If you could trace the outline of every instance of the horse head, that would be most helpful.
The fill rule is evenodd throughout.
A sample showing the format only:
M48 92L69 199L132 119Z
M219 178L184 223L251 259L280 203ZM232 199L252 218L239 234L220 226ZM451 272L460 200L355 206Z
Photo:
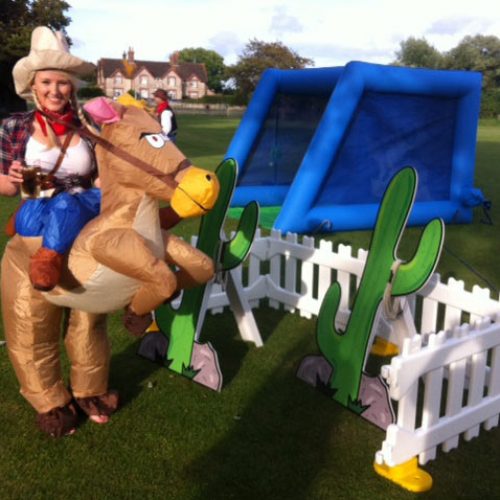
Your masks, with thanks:
M220 189L218 179L214 173L194 166L171 141L161 136L161 125L144 110L133 106L127 107L104 98L97 98L84 105L85 110L101 128L100 136L96 138L96 153L103 196L102 211L114 209L133 193L146 194L155 199L169 202L173 210L182 218L202 215L211 209L215 203Z

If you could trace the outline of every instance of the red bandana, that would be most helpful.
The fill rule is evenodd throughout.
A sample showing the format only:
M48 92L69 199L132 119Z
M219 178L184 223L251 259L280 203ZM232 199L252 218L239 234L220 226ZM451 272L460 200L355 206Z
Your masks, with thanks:
M35 117L41 128L44 135L47 136L46 123L49 123L56 136L61 136L66 134L69 129L68 125L74 122L74 111L68 107L61 113L57 113L49 111L43 108L43 115L38 109L35 113Z
M169 106L168 102L164 102L166 101L162 102L157 106L157 112L158 116L161 116L162 112L168 109L169 107Z

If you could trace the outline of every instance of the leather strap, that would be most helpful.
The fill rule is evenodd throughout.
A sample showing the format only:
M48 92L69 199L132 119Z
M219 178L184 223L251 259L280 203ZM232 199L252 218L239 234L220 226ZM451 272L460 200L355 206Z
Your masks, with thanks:
M91 132L87 129L83 127L79 127L73 124L65 124L71 129L78 132L79 134L92 140L114 155L129 163L161 181L174 190L178 185L174 178L175 174L181 170L191 166L191 162L186 158L179 163L174 173L166 174L139 158L111 143L105 139ZM50 117L54 121L59 122L58 118ZM43 114L45 112L39 111Z
M163 182L173 189L175 189L178 185L174 178L174 174L165 174L148 163L111 143L105 139L83 128L78 130L80 134L94 141L102 147L114 155L140 169ZM185 159L177 166L175 173L187 166L184 162L188 161L190 166L189 160Z
M63 144L61 148L60 153L56 162L54 166L51 171L46 175L49 177L54 177L56 173L59 169L64 159L65 154L68 148L72 138L74 134L74 131L70 131L66 136Z

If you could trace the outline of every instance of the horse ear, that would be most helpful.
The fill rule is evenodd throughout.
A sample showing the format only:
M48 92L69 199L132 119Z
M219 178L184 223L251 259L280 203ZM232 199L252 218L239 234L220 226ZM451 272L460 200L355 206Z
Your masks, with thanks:
M121 120L125 109L123 106L111 100L104 97L97 97L87 102L83 107L85 111L89 114L96 124L100 125L116 123Z

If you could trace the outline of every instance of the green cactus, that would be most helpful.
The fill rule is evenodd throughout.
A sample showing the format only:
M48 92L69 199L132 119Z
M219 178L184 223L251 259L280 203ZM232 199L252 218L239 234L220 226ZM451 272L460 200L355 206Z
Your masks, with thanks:
M423 286L432 274L437 264L441 250L444 234L444 223L439 219L435 219L428 223L423 232L413 258L395 269L393 267L397 259L397 248L414 201L417 183L417 173L413 168L407 167L400 171L393 179L387 189L381 204L362 278L353 304L352 311L345 332L337 331L334 320L339 307L341 291L340 285L336 282L328 290L321 306L317 323L317 339L321 352L334 368L329 384L334 393L333 399L356 411L363 366L371 332L379 304L382 300L388 283L392 282L391 296L399 296L413 293Z
M220 182L220 194L215 206L208 214L202 217L197 244L197 248L213 259L216 265L217 272L223 272L235 268L245 259L249 252L254 238L258 222L258 205L255 201L247 205L243 211L234 237L230 241L220 240L223 236L223 225L236 182L237 174L237 162L232 159L225 159L215 171ZM200 286L193 289L184 291L179 308L175 309L169 304L161 306L156 310L156 321L160 330L168 335L169 341L167 356L167 363L170 369L182 375L191 364L191 357L198 323L202 309L206 286Z

